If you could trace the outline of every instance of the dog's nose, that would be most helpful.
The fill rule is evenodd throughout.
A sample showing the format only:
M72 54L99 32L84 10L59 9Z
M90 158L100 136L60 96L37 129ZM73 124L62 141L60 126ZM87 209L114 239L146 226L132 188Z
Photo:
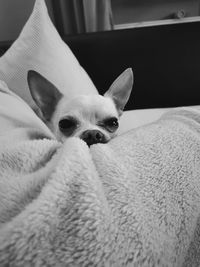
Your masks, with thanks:
M80 138L86 142L88 146L93 145L91 144L102 143L106 143L106 139L103 133L98 130L88 130L84 131L81 135Z

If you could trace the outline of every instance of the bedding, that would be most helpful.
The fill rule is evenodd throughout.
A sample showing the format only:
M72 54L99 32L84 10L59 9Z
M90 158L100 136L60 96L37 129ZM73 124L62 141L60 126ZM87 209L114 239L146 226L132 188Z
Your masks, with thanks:
M134 128L136 128L155 121L160 118L163 114L170 110L172 110L172 108L156 108L152 109L144 109L134 110L124 111L120 119L118 134L121 134L126 132Z
M151 123L157 120L168 111L174 110L174 108L154 108L150 109L140 109L134 110L124 111L120 119L119 129L118 130L118 134L126 133L128 131L132 129L137 128L144 125ZM190 108L199 109L200 107L200 106L196 105L194 106L189 106Z
M200 260L200 221L199 217L200 211L200 106L171 109L156 109L125 111L120 121L119 135L107 144L99 144L89 147L79 138L70 138L63 144L56 141L54 136L46 126L35 114L31 108L34 104L30 96L26 80L27 70L32 69L39 71L66 94L77 93L97 93L96 88L69 48L61 39L50 20L43 0L36 0L33 12L19 37L7 52L0 59L0 78L6 82L0 81L0 266L161 266L200 266Z
M0 133L0 266L183 266L199 266L200 262L199 244L200 184L200 113L199 108L186 108L174 109L165 113L156 121L129 131L120 135L107 144L92 145L90 150L82 140L75 138L70 138L63 144L58 143L45 125L40 121L28 105L6 87L3 82L0 92L0 122L4 129ZM11 103L19 105L21 109L9 109Z

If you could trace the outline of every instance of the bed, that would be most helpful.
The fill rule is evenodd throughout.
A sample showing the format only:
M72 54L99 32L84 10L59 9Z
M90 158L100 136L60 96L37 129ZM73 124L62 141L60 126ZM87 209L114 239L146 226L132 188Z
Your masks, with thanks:
M12 44L8 42L0 44L1 55L0 64L0 242L0 266L200 266L200 178L200 95L199 91L200 83L199 22L195 22L130 29L73 36L63 36L63 43L49 19L44 1L37 0L32 14L17 40ZM133 67L135 81L132 94L121 121L119 135L107 144L97 144L89 147L79 138L70 138L63 144L59 143L52 133L33 111L26 83L27 69L32 68L42 72L59 84L69 84L78 90L83 90L96 87L103 94L115 78L127 67Z

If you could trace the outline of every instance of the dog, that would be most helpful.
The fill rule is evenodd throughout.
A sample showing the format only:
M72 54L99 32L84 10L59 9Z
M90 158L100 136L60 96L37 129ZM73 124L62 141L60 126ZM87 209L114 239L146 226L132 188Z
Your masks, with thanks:
M130 96L133 84L133 73L131 68L128 68L115 80L103 96L101 95L79 95L75 96L71 99L61 93L53 84L40 74L33 70L28 71L27 80L31 95L40 111L40 117L46 124L54 134L58 141L63 142L68 138L73 136L78 137L87 143L88 146L98 143L106 143L116 136L119 125L119 119Z

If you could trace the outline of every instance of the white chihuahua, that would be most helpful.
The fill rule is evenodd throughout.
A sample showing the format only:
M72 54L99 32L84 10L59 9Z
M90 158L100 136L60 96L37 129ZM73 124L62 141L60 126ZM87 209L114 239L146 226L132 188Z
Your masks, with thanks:
M118 126L118 120L122 113L131 93L133 82L133 74L131 69L129 68L122 73L113 83L108 90L103 96L99 95L80 95L70 99L65 95L62 94L51 82L35 71L31 70L28 73L28 83L31 94L34 100L41 112L41 118L54 133L58 141L64 142L68 137L75 136L80 138L86 142L88 146L98 143L105 143L115 136Z

